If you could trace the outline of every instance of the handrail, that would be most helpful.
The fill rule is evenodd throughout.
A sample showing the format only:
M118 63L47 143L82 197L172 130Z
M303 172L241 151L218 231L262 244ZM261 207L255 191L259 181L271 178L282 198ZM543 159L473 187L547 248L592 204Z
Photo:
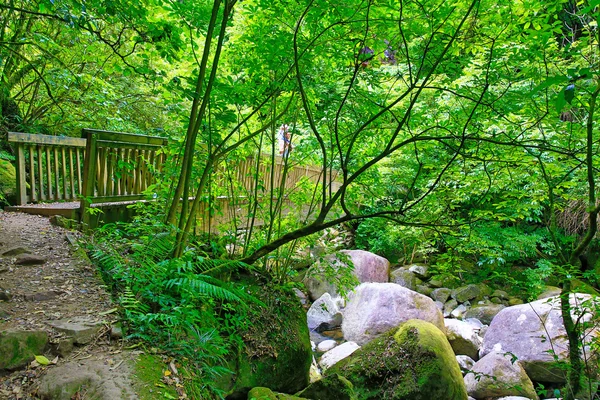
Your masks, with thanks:
M83 224L89 221L89 216L86 211L92 204L138 200L145 199L144 191L156 181L155 173L160 173L165 160L165 154L160 150L168 143L165 138L110 131L83 129L82 134L86 141L86 155L84 170L84 186L82 194L80 210Z
M83 184L81 166L85 156L85 139L37 134L31 134L15 132L9 132L8 141L15 144L16 149L17 197L17 206L46 200L61 201L76 200L81 192Z

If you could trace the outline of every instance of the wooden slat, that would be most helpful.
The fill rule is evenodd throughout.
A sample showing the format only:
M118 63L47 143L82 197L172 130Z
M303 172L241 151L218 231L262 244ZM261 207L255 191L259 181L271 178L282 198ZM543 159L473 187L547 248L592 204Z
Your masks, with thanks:
M113 177L114 173L113 169L113 165L114 149L107 148L106 151L106 195L114 195L113 182L114 182Z
M122 167L120 171L121 175L119 189L119 194L121 195L125 195L126 193L126 187L127 173ZM128 149L121 149L120 152L121 160L123 166L127 161Z
M73 149L69 147L68 152L69 163L70 179L70 186L71 194L70 198L72 199L76 199L77 198L75 190L75 174L73 160Z
M35 161L34 156L33 145L29 145L31 146L28 146L29 160L30 180L30 185L31 193L30 202L35 202L38 200L38 196L36 192Z
M49 147L45 147L46 165L46 178L48 199L53 199L52 177L51 170L51 164L50 149Z
M135 154L133 176L134 176L134 180L133 193L137 194L141 192L141 186L140 177L142 158L142 150L134 150Z
M82 161L85 157L82 157L82 150L78 149L76 149L76 156L77 172L78 190L79 195L83 193L82 167L83 169Z
M87 210L90 203L90 198L94 196L97 160L96 152L97 150L96 139L93 135L89 134L87 135L86 152L84 159L84 171L82 196L80 208L82 225L89 226L90 216Z
M39 188L40 192L39 199L42 200L46 200L46 192L44 189L43 168L43 158L40 144L36 146L37 152L37 161L38 165L37 165L39 181Z
M33 134L13 132L8 132L8 141L15 143L33 143L37 144L54 145L64 146L85 147L86 143L85 139L69 137L45 135L39 134Z
M21 142L17 145L16 160L17 167L16 170L16 176L17 180L16 184L17 196L17 205L23 205L27 204L26 181L25 159L24 146Z
M63 148L65 147L61 148L61 158L62 164L61 168L62 172L63 188L63 199L65 200L69 199L67 187L68 187L68 179L66 163L65 148Z
M61 199L60 185L59 164L58 149L55 147L53 147L54 166L54 170L55 190L56 188L55 195L55 200L57 200Z

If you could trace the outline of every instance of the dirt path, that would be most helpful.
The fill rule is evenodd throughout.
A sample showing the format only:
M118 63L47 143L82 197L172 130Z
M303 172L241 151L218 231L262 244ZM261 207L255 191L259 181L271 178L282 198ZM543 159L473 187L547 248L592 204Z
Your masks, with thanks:
M0 352L2 352L2 334L6 338L7 332L40 332L49 338L43 352L48 360L54 360L56 364L35 366L27 360L26 365L4 369L0 366L0 399L72 398L65 392L69 385L75 387L76 399L90 398L117 399L137 398L132 383L132 360L140 353L124 351L118 330L113 329L116 317L109 297L89 261L77 251L77 240L79 233L51 225L48 218L18 213L0 212Z

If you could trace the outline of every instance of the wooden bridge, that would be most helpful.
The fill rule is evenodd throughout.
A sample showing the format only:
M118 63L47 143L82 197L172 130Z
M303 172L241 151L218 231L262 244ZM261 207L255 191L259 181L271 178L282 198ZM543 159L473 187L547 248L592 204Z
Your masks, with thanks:
M168 140L160 137L87 129L83 129L81 138L66 137L10 132L7 139L14 146L16 155L17 195L16 206L5 207L7 211L16 211L44 215L59 215L79 221L91 228L103 223L129 220L134 212L128 206L138 201L144 201L148 198L147 189L154 184L162 171L166 158L164 150ZM276 186L283 180L286 189L293 188L304 176L316 183L321 178L322 170L311 166L288 165L281 157L273 163L274 171L272 175L270 164L257 164L254 158L248 158L236 164L234 179L250 194L255 187L256 177L260 179L263 192L270 191L272 182ZM214 217L206 204L201 208L199 225L200 229L207 231L219 224L225 223L241 216L248 203L242 197L234 199L219 195L216 199L216 207L221 210L220 216ZM223 173L219 173L216 180L224 180Z

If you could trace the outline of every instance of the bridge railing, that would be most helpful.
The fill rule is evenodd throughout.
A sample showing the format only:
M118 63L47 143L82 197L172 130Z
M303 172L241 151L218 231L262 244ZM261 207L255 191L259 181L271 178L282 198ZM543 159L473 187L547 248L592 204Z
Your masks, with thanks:
M82 170L85 153L86 139L53 136L47 135L9 132L8 141L13 143L16 151L17 195L17 205L22 205L44 201L72 201L78 199L83 187Z
M86 211L91 204L106 203L140 200L145 198L144 191L156 181L156 174L161 172L165 159L165 154L160 150L168 143L165 138L150 136L98 130L84 129L81 134L86 142L86 154L83 179L84 185L82 193L80 211L84 224L89 217Z

